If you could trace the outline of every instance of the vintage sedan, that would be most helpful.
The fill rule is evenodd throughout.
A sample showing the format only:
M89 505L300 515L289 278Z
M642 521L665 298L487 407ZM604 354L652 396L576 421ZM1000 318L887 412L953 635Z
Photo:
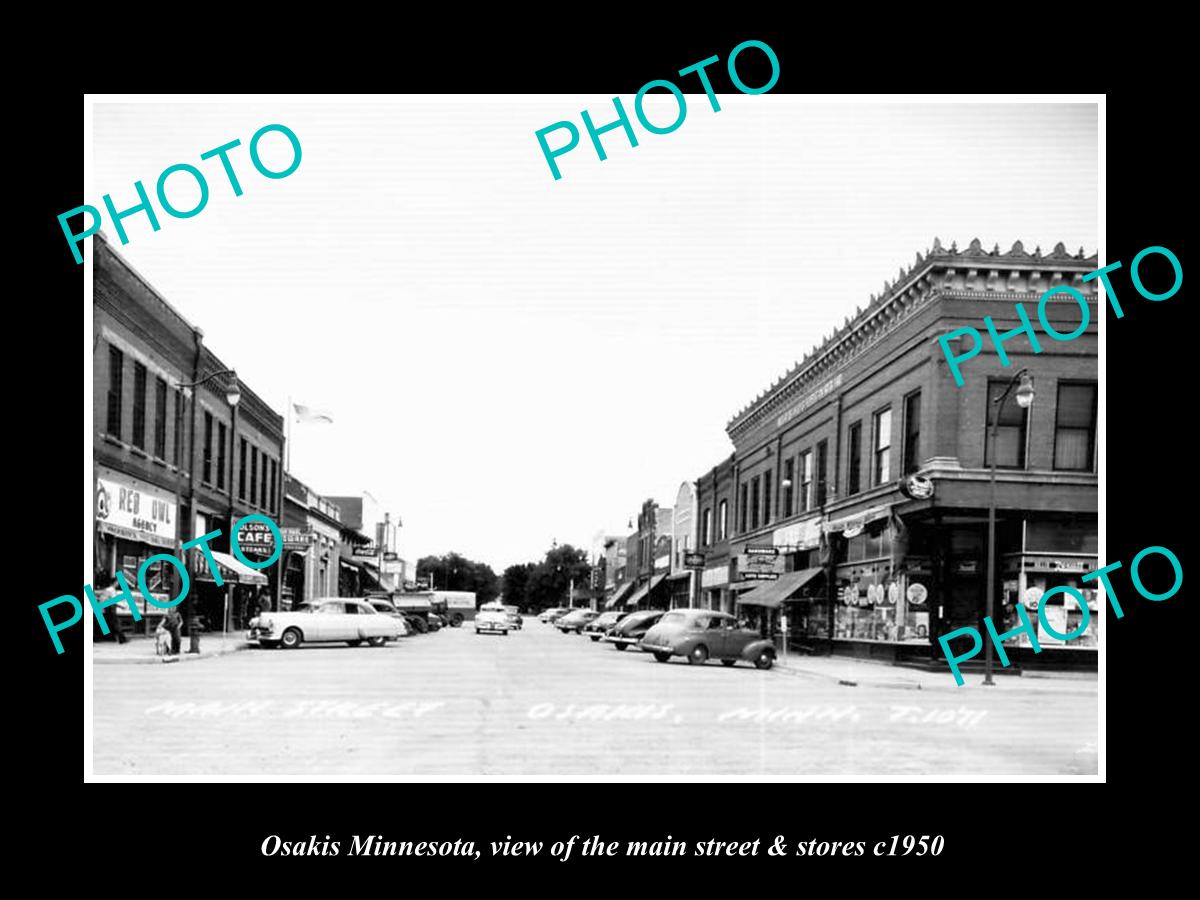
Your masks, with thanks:
M389 616L397 620L402 627L403 631L402 636L407 636L413 633L408 623L406 616L397 609L393 604L386 600L375 598L369 598L368 601L373 608L381 614Z
M480 611L474 619L475 633L479 634L484 632L497 633L507 636L511 627L506 613L502 610L485 609Z
M726 613L701 609L681 609L668 612L642 638L640 645L643 650L653 653L656 660L665 663L673 656L685 656L690 664L701 665L709 659L719 659L726 666L731 666L739 660L749 662L761 669L770 669L775 660L776 651L772 641L763 638L758 631L740 627L736 618Z
M599 642L610 629L617 624L625 614L618 611L609 611L603 613L584 626L583 631L593 642Z
M603 640L613 644L617 650L623 651L628 647L637 644L652 626L656 624L665 613L661 610L643 610L627 614L610 630Z
M331 642L343 642L356 647L365 641L373 646L381 646L404 635L404 627L399 620L379 612L363 598L323 598L314 603L292 612L264 612L250 621L247 639L264 647L281 646L286 649L297 649L302 643Z
M564 633L569 633L573 631L577 634L581 634L584 626L593 620L599 617L600 613L592 609L580 608L572 611L554 621L554 626Z
M544 610L538 617L539 621L552 623L558 618L570 612L570 608L556 607Z

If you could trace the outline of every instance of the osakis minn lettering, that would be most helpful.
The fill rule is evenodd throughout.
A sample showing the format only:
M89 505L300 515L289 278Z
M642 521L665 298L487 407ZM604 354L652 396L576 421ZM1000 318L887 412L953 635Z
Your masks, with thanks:
M1077 638L1087 631L1091 615L1086 598L1074 587L1062 585L1047 589L1038 600L1037 614L1041 629L1055 639L1066 642ZM1170 549L1160 546L1150 546L1138 553L1130 563L1129 574L1134 587L1142 597L1157 602L1168 599L1176 594L1182 586L1183 574L1179 559ZM984 645L979 630L969 626L956 629L940 636L938 640L959 687L965 683L958 664L977 655ZM1018 602L1015 607L1021 626L999 634L990 616L984 618L983 622L1002 665L1008 668L1010 660L1003 644L1004 640L1024 632L1029 640L1035 655L1041 652L1037 634L1022 604ZM1080 621L1074 630L1066 633L1058 632L1048 620L1045 604L1047 600L1059 594L1070 595L1081 608ZM1165 557L1173 569L1174 583L1168 590L1158 593L1148 590L1142 580L1139 568L1143 560L1151 554ZM1082 576L1082 582L1099 580L1118 620L1125 616L1109 577L1110 573L1122 568L1122 562L1118 561ZM952 655L949 643L959 636L970 636L973 642L972 649L961 655Z
M137 577L139 589L148 604L159 609L169 609L175 607L185 599L190 589L190 579L186 563L170 554L163 553L151 556L142 562ZM268 568L278 560L282 553L283 537L280 528L266 515L255 513L240 518L231 534L230 544L233 555L243 565L256 570ZM75 595L63 595L41 604L38 608L58 654L65 651L58 634L79 623L83 615L83 605ZM103 635L109 634L109 628L103 613L103 609L125 602L134 621L140 621L142 617L123 572L118 571L115 576L117 585L98 599L91 584L84 585L83 591L96 617ZM249 560L241 550L239 534L245 524L256 521L265 523L274 538L274 551L265 561ZM174 567L178 573L181 586L179 596L162 602L152 594L147 583L147 571L157 562L164 562ZM217 529L180 545L183 552L194 547L199 547L218 588L225 583L208 543L221 535L221 530ZM69 604L73 607L73 615L68 620L57 623L52 621L49 611L54 605Z

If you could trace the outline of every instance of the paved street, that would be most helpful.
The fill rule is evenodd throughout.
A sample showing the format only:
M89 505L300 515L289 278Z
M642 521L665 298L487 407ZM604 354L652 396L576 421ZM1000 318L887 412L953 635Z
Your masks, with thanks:
M1096 773L1097 696L1095 679L1061 680L1003 677L996 688L955 687L947 674L944 686L915 690L869 683L905 671L845 662L866 674L855 687L824 675L777 669L764 672L748 666L661 664L636 649L622 653L527 618L525 630L505 636L476 635L468 625L378 648L327 645L290 651L254 649L183 665L98 665L94 667L95 775L477 776L714 773L795 778L989 774L1017 776Z

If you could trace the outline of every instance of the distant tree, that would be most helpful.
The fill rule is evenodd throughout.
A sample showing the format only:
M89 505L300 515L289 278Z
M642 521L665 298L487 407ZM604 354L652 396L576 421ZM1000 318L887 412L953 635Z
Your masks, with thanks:
M524 563L511 566L505 569L502 578L502 593L505 604L514 605L525 608L527 601L527 589L530 576L537 564Z
M533 566L528 576L525 594L525 607L531 613L536 613L548 608L567 605L569 601L570 587L573 578L577 593L588 589L591 568L587 560L587 551L567 545L555 547L548 551L543 561Z
M468 559L454 552L440 556L429 556L421 558L417 564L417 578L431 578L431 587L436 590L475 592L477 605L489 602L498 596L500 587L498 578L489 565Z

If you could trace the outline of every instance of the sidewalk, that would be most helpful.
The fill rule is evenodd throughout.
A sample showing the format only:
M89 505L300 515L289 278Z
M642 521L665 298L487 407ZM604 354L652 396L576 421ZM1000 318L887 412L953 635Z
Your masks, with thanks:
M123 645L109 640L93 642L93 663L98 664L164 664L164 658L156 655L155 650L156 642L154 636L131 635ZM178 657L168 659L181 663L213 658L246 649L252 646L240 634L232 633L223 639L219 634L205 634L201 636L199 655L186 653L189 643L184 637L181 647L182 651Z
M1096 673L1061 672L1041 672L1016 675L996 665L993 687L982 687L983 672L963 671L964 684L959 687L950 671L928 671L882 662L841 657L812 656L790 653L786 658L779 656L774 667L791 676L819 679L844 685L849 688L857 686L892 688L900 690L925 690L962 692L972 690L1035 692L1049 692L1094 695L1098 693L1098 677Z

